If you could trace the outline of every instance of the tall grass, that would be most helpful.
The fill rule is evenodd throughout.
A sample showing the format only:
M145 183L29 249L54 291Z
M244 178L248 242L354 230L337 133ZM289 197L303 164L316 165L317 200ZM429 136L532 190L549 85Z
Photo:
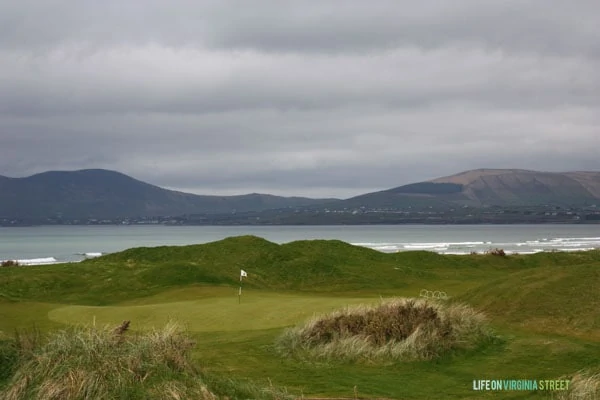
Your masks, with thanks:
M32 335L18 335L15 339L15 345L19 350L15 371L7 386L0 393L0 398L7 400L36 399L44 400L97 399L212 399L216 398L201 381L199 371L190 363L190 351L194 344L173 322L163 328L140 334L126 335L127 326L122 325L120 330L113 330L108 327L78 326L55 332L42 344Z
M599 368L583 370L576 373L570 380L569 390L565 392L558 392L556 399L559 400L600 400L600 365Z
M301 358L348 361L393 361L428 360L439 357L451 350L473 348L493 338L484 316L465 305L456 304L448 305L431 300L421 299L398 298L382 302L378 305L349 307L323 316L314 317L304 325L288 329L276 340L276 348L282 354Z
M34 350L40 345L42 338L41 331L35 327L27 330L15 330L14 341L0 331L0 388L12 376L18 366L19 361L31 358Z
M252 383L204 373L192 362L191 353L194 343L180 328L176 323L170 322L162 328L135 334L129 332L129 321L125 321L117 328L89 326L75 326L51 333L46 339L37 329L16 333L14 340L4 340L0 342L0 400L23 400L27 399L50 400L97 400L136 399L211 400L219 398L236 399L255 399L274 400L295 398L283 389L274 386L262 387ZM4 388L1 383L8 380Z

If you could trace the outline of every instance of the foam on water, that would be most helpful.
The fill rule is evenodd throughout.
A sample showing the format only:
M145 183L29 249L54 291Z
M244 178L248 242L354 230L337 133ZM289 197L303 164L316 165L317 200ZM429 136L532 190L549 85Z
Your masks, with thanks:
M595 241L600 242L600 237L580 237L576 238L554 238L549 240L553 242L558 241L579 241L577 240L586 241Z
M52 257L45 257L43 258L23 259L13 260L11 261L16 261L19 265L26 266L39 265L43 265L54 264L58 262L56 258ZM6 261L10 261L8 260L3 260Z
M0 260L0 262L12 261L16 262L20 266L29 266L44 265L48 265L66 262L76 262L81 261L84 259L100 257L104 254L100 252L88 252L84 253L75 253L75 255L81 256L85 257L83 259L74 261L72 260L60 260L54 257L45 257L22 259L14 259Z
M396 245L382 245L380 246L367 246L371 248L373 249L385 252L391 252L400 250L400 247ZM362 247L368 247L366 246L364 246Z
M526 240L511 242L476 241L448 242L401 242L397 243L381 242L363 242L351 243L354 245L366 247L384 252L411 251L423 250L452 255L463 255L473 253L483 253L493 248L502 248L508 254L533 254L548 251L586 251L600 248L600 237L561 237L559 238L545 238L530 240Z
M559 248L555 250L560 251L569 252L582 251L588 251L597 249L598 248L591 247L589 248Z
M99 252L86 252L84 253L75 253L76 255L80 255L85 257L88 258L92 258L99 257L103 255L103 253Z

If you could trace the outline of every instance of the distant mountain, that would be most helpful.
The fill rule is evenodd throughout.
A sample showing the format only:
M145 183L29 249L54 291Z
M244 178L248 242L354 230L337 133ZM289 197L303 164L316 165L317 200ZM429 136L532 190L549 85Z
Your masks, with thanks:
M330 208L352 208L363 207L371 209L378 208L402 208L423 209L432 208L439 209L466 205L478 207L495 205L502 206L525 206L536 205L581 206L595 204L600 204L600 172L573 172L557 173L512 169L477 169L424 182L419 182L377 192L369 193L326 205Z
M326 203L333 199L314 199L299 197L284 197L261 194L252 194L233 196L211 196L197 195L164 189L138 180L118 172L99 169L90 169L75 171L50 171L23 178L11 178L0 176L0 218L46 218L60 216L67 218L110 218L142 216L158 216L207 213L207 214L254 211L305 206Z
M600 199L600 172L574 172L556 173L514 169L479 169L465 172L451 176L435 179L431 183L444 184L455 184L462 185L462 195L466 196L466 201L478 205L532 205L545 204L568 205L581 205L597 203Z

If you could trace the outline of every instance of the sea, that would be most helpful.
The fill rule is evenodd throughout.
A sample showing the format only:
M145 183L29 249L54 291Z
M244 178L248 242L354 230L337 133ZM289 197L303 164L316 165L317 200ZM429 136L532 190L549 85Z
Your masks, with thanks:
M323 226L187 226L139 225L0 227L0 260L17 260L22 265L33 265L80 261L85 259L136 247L200 244L240 235L254 235L276 243L285 243L298 240L315 239L335 239L383 252L422 250L446 254L467 254L501 247L507 253L529 254L546 251L582 251L600 248L600 225L559 225L545 224L541 225L397 225Z

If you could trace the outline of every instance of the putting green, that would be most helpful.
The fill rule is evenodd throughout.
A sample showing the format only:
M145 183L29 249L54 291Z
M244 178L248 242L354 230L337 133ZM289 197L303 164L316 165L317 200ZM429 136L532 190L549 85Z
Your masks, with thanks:
M48 318L53 321L67 324L90 323L94 321L98 324L117 324L125 320L131 320L133 328L143 329L161 325L172 319L179 321L184 324L188 330L197 332L220 331L259 330L294 325L317 313L325 312L348 305L378 301L378 299L296 295L255 292L243 295L239 305L237 295L222 296L183 301L157 303L157 304L109 306L102 307L92 306L69 306L59 307L48 312Z

